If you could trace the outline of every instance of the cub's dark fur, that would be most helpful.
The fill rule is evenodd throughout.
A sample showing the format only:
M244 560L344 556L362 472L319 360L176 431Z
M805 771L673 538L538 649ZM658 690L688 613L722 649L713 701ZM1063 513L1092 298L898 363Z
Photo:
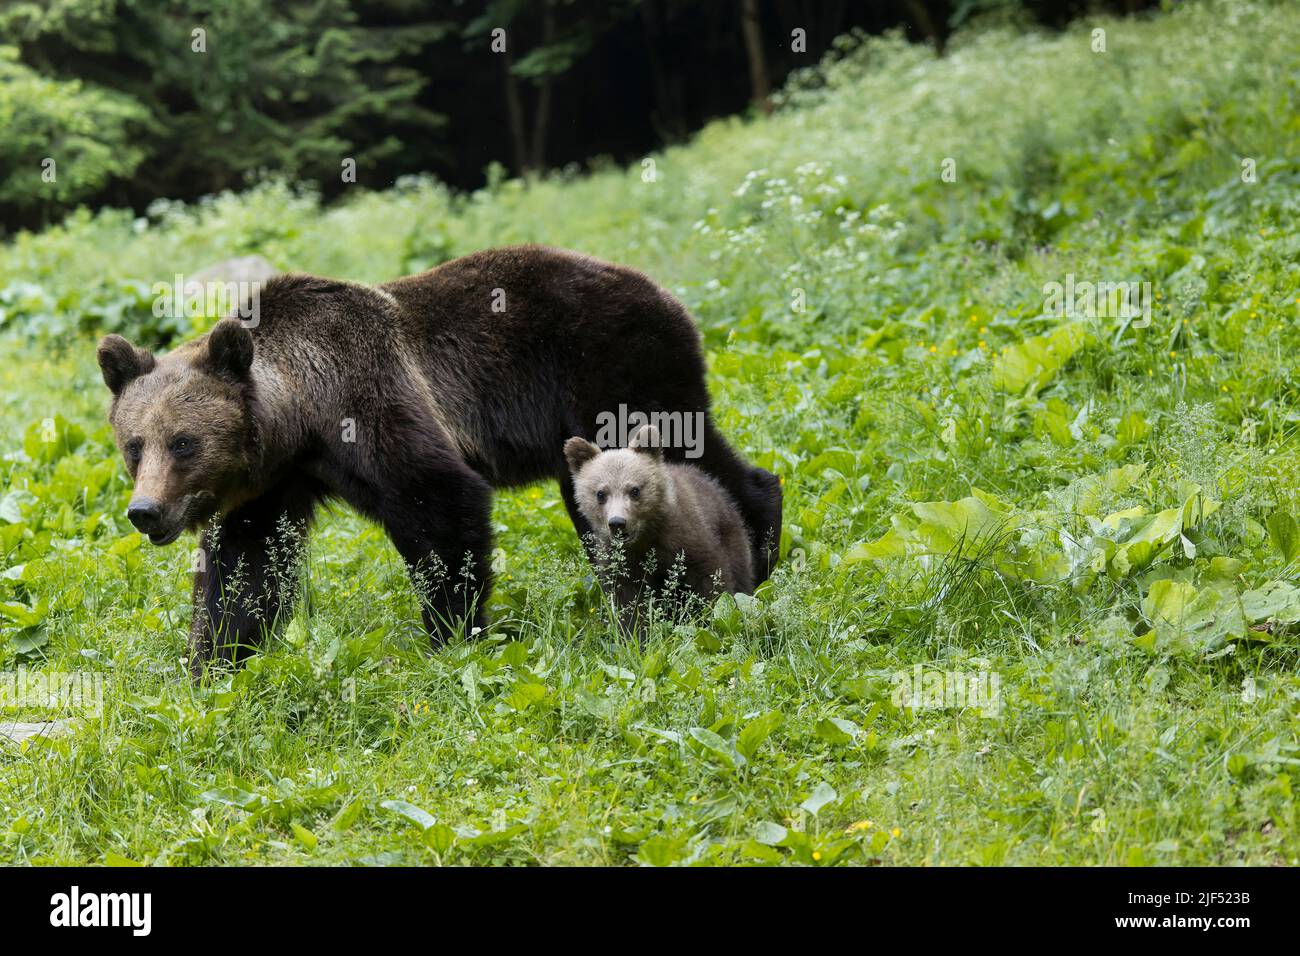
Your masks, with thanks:
M672 574L680 568L681 597L691 594L710 601L720 593L750 592L753 588L753 556L747 529L733 500L717 481L693 466L665 462L657 428L644 425L627 449L604 451L582 437L572 437L563 446L572 475L579 512L593 529L593 559L602 572L602 584L610 591L624 616L645 597L665 594Z
M156 543L167 543L187 528L203 528L204 559L196 572L190 660L196 676L213 659L238 660L289 607L292 574L272 549L279 526L304 531L320 499L338 497L384 525L401 555L425 582L422 606L426 627L435 640L468 624L481 623L489 575L491 489L551 478L560 481L566 505L580 536L591 531L576 505L562 448L567 436L594 436L598 413L620 408L706 414L701 457L696 462L731 494L745 519L758 581L764 579L777 559L782 493L776 477L738 457L711 422L699 333L682 305L640 272L572 253L536 246L483 251L377 288L296 274L273 278L261 289L258 325L247 329L234 319L223 320L209 334L159 357L110 335L99 345L98 360L114 397L110 417L136 487L128 517Z

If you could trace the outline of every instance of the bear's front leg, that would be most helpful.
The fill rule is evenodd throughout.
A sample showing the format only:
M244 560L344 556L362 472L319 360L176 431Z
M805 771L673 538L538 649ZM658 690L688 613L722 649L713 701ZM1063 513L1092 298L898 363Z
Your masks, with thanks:
M388 493L378 503L379 516L392 541L408 565L420 601L424 625L435 648L452 637L486 626L485 606L491 583L489 559L491 547L491 485L468 466L449 464L449 468L423 468L416 482L405 483L401 493Z
M302 553L317 498L310 489L293 484L280 487L222 517L216 518L202 534L195 562L192 617L189 640L189 662L192 679L198 682L214 663L237 664L262 644L263 638L292 613L300 580Z

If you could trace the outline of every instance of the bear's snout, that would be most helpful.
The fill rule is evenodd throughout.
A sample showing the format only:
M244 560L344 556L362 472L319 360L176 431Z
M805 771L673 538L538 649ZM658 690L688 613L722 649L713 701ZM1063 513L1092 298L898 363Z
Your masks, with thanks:
M158 524L162 514L161 505L154 499L146 497L134 498L129 504L126 515L129 521L142 533L151 534L158 530Z
M627 524L627 518L622 515L611 515L608 519L608 526L612 535L621 535L625 531Z
M206 513L200 506L208 502L208 498L200 495L191 495L182 500L178 505L168 505L158 500L145 496L133 498L127 508L126 517L138 531L148 536L151 543L156 546L163 546L177 539L186 529Z

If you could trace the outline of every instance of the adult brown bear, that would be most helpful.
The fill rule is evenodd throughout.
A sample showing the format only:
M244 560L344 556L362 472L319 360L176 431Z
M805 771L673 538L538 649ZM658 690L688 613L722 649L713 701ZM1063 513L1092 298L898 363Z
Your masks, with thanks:
M418 580L425 626L435 642L468 625L481 624L489 574L491 489L555 478L580 537L591 531L576 505L562 446L570 436L596 437L599 416L626 409L701 415L704 426L697 465L715 477L734 498L748 525L758 584L768 576L778 554L782 496L777 477L739 458L711 422L699 332L681 304L641 273L571 252L528 246L480 252L377 287L299 275L276 276L260 288L255 323L224 318L205 336L158 357L112 334L99 343L98 362L114 398L109 417L135 487L126 516L157 545L168 544L188 529L203 529L190 638L190 668L196 679L213 660L238 661L291 609L295 563L281 542L300 539L319 501L338 497L382 524ZM669 459L682 460L683 448L668 448Z

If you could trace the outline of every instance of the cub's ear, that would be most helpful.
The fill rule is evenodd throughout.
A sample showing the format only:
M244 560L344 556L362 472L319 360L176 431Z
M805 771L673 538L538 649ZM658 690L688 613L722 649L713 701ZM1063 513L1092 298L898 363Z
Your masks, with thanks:
M254 353L254 345L251 333L237 319L227 318L217 323L209 334L207 342L208 353L203 365L213 374L237 384L246 381Z
M638 452L662 459L663 455L663 449L660 443L660 435L656 426L647 424L640 428L630 443L629 448Z
M97 359L105 383L115 396L121 393L122 389L136 378L151 371L155 365L155 358L149 351L132 346L125 338L115 334L109 334L102 339L97 348Z
M600 448L591 442L581 437L572 437L565 442L564 449L564 454L572 474L577 474L586 463L601 453Z

